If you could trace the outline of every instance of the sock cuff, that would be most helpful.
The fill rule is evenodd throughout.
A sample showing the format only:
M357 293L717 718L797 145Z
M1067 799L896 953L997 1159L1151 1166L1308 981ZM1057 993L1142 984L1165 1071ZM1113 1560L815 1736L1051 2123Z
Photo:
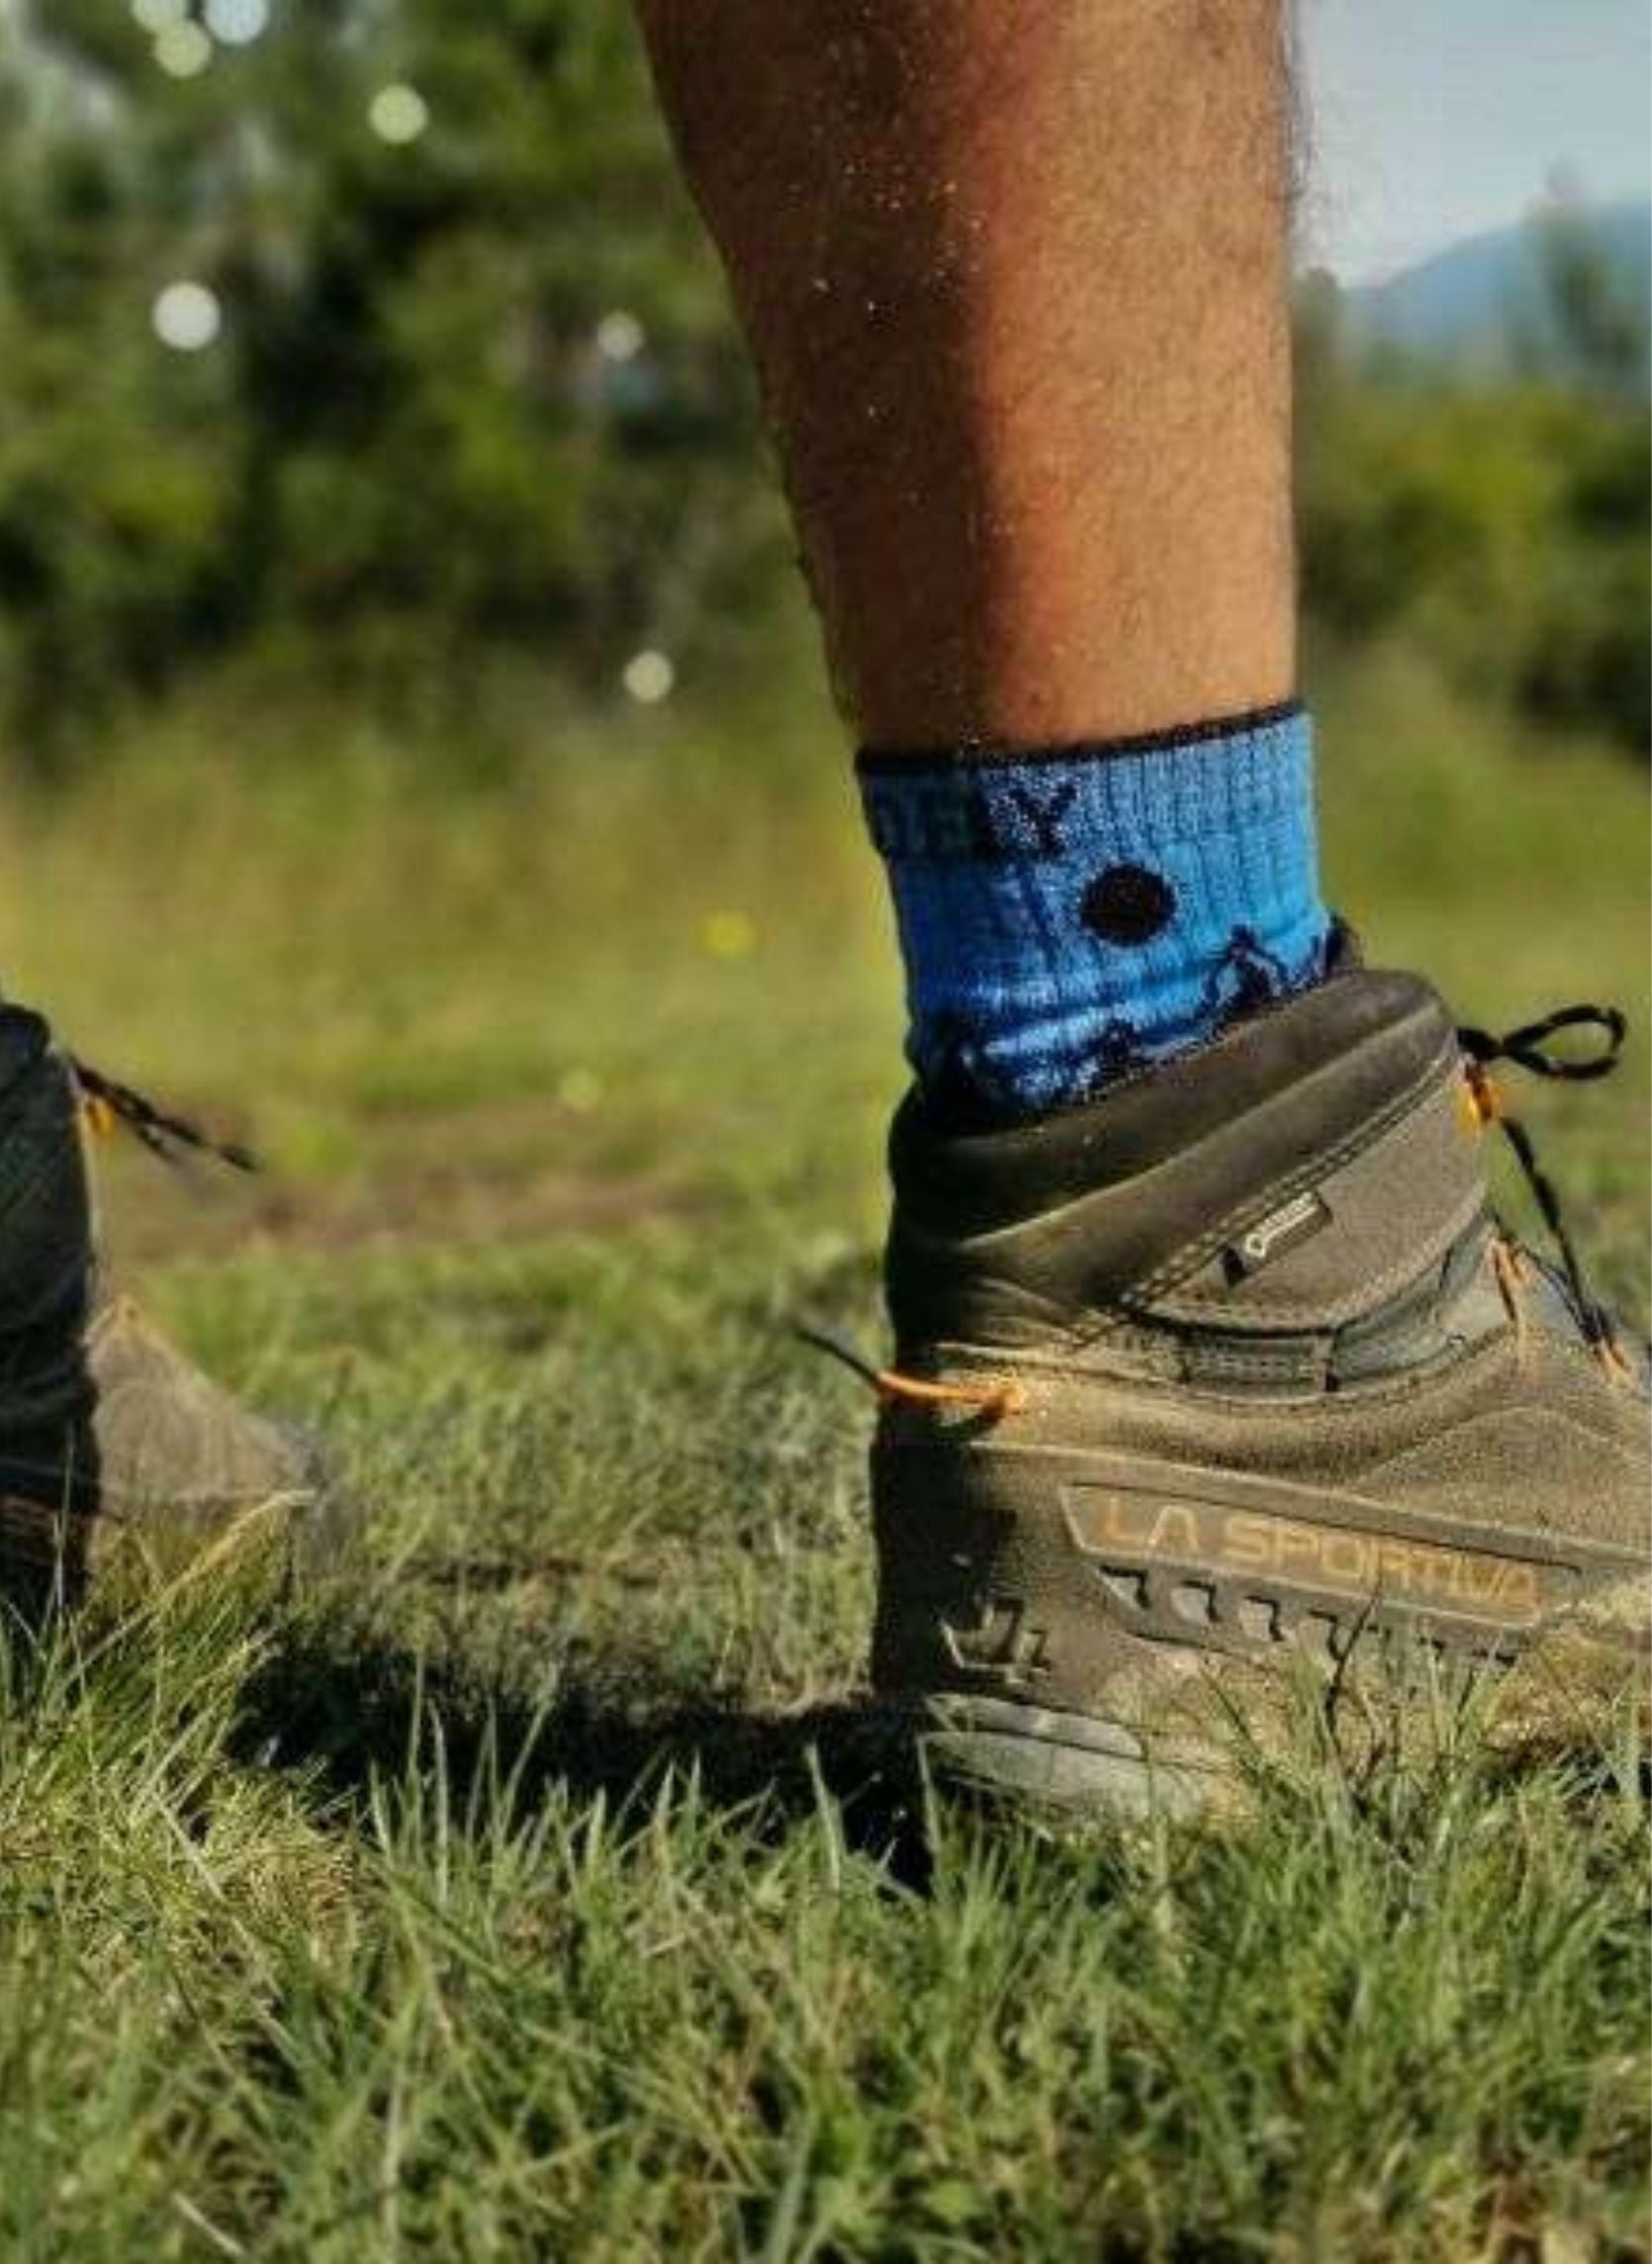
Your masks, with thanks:
M890 864L1000 864L1008 860L1058 858L1097 836L1169 844L1300 823L1313 799L1313 732L1307 710L1295 704L1177 732L1022 754L1006 750L985 761L963 755L933 760L863 754L858 767L864 810L873 844Z
M1208 1036L1230 1019L1319 978L1329 924L1317 886L1311 721L1298 703L1091 745L902 755L867 749L859 768L868 827L887 866L909 983L909 1056L923 1085L964 1117L1012 1118L1070 1104Z
M898 749L869 744L858 751L855 765L862 779L989 770L1000 766L1085 765L1169 751L1179 751L1266 734L1307 719L1302 701L1293 699L1218 717L1108 739L1022 746L989 742L938 748Z

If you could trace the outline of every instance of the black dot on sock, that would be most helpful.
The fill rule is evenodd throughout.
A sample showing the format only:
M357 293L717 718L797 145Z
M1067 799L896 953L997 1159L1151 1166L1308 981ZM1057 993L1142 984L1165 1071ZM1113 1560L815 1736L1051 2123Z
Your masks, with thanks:
M1168 925L1176 909L1176 896L1168 883L1159 875L1140 865L1126 863L1107 867L1088 884L1080 906L1083 923L1104 941L1127 946L1140 946L1151 940Z

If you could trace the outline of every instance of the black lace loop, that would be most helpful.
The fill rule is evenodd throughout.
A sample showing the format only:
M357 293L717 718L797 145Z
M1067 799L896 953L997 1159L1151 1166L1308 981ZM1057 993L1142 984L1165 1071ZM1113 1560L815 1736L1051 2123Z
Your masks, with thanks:
M1469 1080L1482 1122L1499 1124L1514 1153L1558 1255L1578 1322L1591 1346L1609 1353L1617 1348L1610 1314L1592 1293L1565 1222L1558 1192L1540 1164L1530 1135L1523 1124L1501 1105L1488 1074L1493 1065L1504 1061L1542 1078L1571 1082L1593 1081L1608 1074L1616 1068L1627 1031L1626 1017L1617 1008L1581 1004L1562 1009L1501 1036L1471 1027L1459 1028L1458 1038L1469 1064ZM1545 1043L1561 1031L1585 1028L1600 1030L1606 1040L1602 1050L1577 1060L1545 1051Z
M1618 1008L1577 1003L1500 1036L1472 1027L1459 1028L1458 1039L1467 1055L1483 1069L1505 1060L1546 1079L1574 1082L1592 1081L1607 1075L1616 1067L1626 1035L1626 1017ZM1543 1051L1545 1042L1563 1030L1593 1028L1605 1034L1604 1050L1578 1059Z
M83 1097L128 1129L149 1151L167 1164L177 1164L184 1150L210 1155L239 1171L254 1172L259 1168L253 1155L242 1145L217 1142L188 1121L160 1110L134 1088L107 1077L72 1055L68 1064Z

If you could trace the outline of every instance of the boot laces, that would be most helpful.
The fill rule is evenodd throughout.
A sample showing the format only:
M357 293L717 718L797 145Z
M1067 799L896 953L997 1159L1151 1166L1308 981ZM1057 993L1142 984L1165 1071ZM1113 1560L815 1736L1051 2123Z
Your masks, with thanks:
M1477 1126L1499 1125L1514 1152L1559 1259L1559 1272L1568 1301L1588 1345L1615 1371L1626 1365L1610 1313L1592 1291L1566 1224L1558 1191L1539 1162L1529 1130L1508 1107L1490 1073L1495 1065L1508 1064L1543 1079L1569 1083L1592 1082L1610 1074L1617 1066L1626 1033L1626 1017L1616 1008L1577 1003L1500 1035L1471 1026L1458 1028L1458 1039L1465 1056L1465 1074ZM1520 1288L1529 1260L1519 1243L1500 1245L1499 1278L1518 1322ZM1596 1051L1580 1055L1553 1051L1548 1042L1564 1031L1595 1030L1603 1041Z
M89 1130L104 1137L119 1128L127 1131L150 1152L168 1165L177 1166L190 1153L208 1155L239 1171L251 1173L259 1169L255 1156L241 1144L217 1141L188 1120L160 1109L136 1089L101 1073L74 1055L67 1057Z
M833 1332L810 1323L797 1322L792 1331L798 1340L829 1356L861 1379L883 1405L949 1406L972 1410L990 1423L1023 1412L1028 1404L1025 1388L1014 1380L985 1380L979 1383L944 1381L910 1375L868 1360L851 1344Z

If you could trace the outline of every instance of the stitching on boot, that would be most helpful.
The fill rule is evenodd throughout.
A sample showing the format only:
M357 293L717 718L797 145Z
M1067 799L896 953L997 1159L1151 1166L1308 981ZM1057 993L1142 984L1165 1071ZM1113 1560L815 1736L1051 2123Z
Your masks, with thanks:
M1129 1310L1173 1287L1226 1245L1246 1220L1322 1180L1362 1154L1429 1097L1455 1048L1444 1046L1425 1072L1392 1103L1332 1149L1319 1154L1255 1191L1124 1293L1124 1309Z

